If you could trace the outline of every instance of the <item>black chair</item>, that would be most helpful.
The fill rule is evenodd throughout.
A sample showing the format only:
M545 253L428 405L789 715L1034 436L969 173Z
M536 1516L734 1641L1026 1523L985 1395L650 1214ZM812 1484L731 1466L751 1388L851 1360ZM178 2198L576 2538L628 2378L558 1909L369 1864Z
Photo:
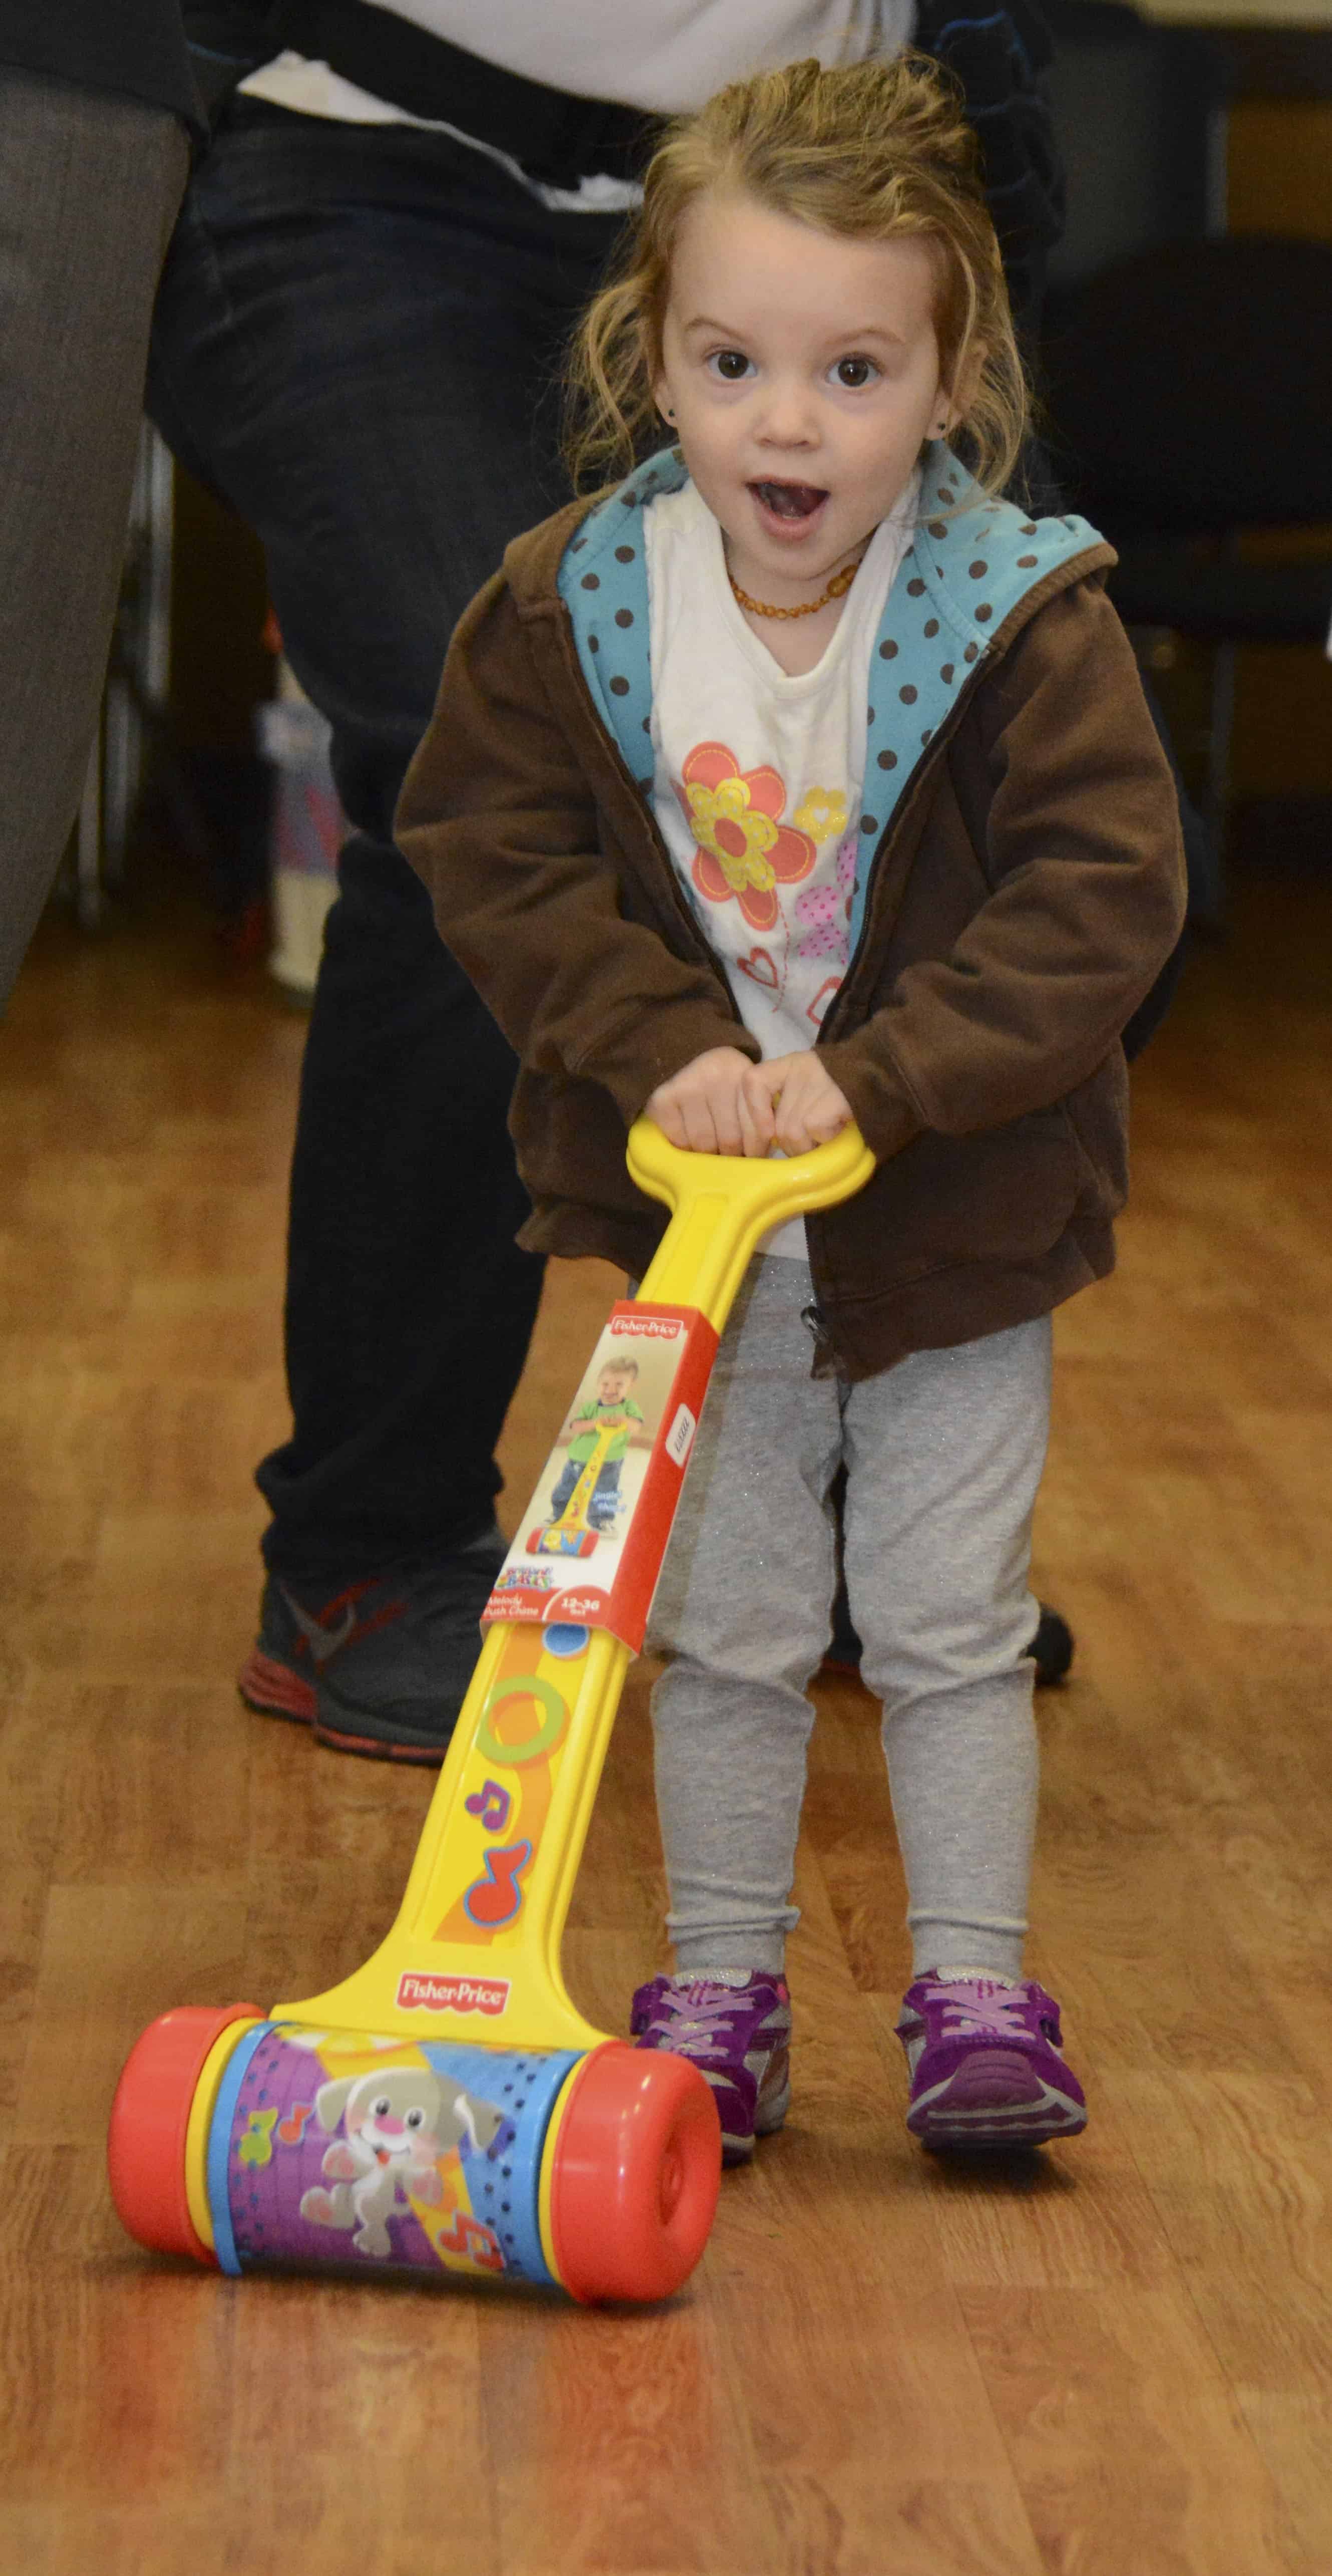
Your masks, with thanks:
M1054 53L1043 81L1049 95L1067 180L1063 232L1048 261L1048 286L1056 303L1062 291L1150 243L1199 237L1224 228L1217 135L1223 132L1229 74L1227 55L1211 32L1147 20L1123 0L1040 0Z
M1316 240L1223 236L1161 244L1114 262L1061 295L1043 348L1056 469L1078 507L1102 527L1121 555L1109 586L1126 623L1200 640L1214 648L1209 818L1219 841L1226 795L1235 649L1242 643L1322 644L1332 619L1332 245ZM1274 559L1272 547L1246 549L1246 539L1296 533L1304 539L1290 559Z

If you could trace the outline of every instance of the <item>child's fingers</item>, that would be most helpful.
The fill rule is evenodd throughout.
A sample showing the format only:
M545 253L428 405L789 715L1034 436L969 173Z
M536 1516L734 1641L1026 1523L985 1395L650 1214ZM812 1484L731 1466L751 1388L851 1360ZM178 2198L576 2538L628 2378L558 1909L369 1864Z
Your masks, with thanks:
M745 1150L737 1096L740 1079L749 1068L749 1059L736 1049L713 1049L693 1061L651 1095L646 1105L648 1114L672 1143L686 1151L738 1154Z
M666 1093L653 1093L646 1106L646 1113L659 1128L668 1141L678 1149L685 1150L688 1142L682 1112L677 1102Z
M720 1101L714 1088L686 1085L680 1092L676 1105L678 1131L670 1138L685 1150L700 1153L738 1153L742 1150L738 1122L724 1098Z
M779 1110L776 1141L785 1153L799 1153L832 1141L847 1123L850 1114L846 1106L817 1110L787 1112L784 1099Z
M741 1156L748 1150L745 1143L738 1087L733 1083L718 1085L709 1095L709 1107L712 1120L714 1143L706 1149L728 1156Z
M692 1150L737 1157L744 1151L742 1132L737 1106L734 1077L715 1071L710 1076L706 1088L691 1105L690 1130Z
M741 1139L740 1152L747 1158L764 1158L768 1149L767 1142L745 1096L742 1092L737 1103Z
M737 1107L743 1135L742 1149L747 1157L764 1157L768 1152L775 1137L775 1125L770 1085L763 1079L767 1068L760 1065L748 1067L740 1082L737 1097Z
M776 1141L787 1152L806 1151L817 1145L832 1141L846 1124L850 1113L845 1102L823 1101L806 1103L790 1102L784 1093L778 1105Z
M690 1095L683 1102L683 1113L685 1133L684 1141L688 1151L708 1153L717 1151L716 1130L710 1102L705 1098Z
M811 1050L788 1057L764 1070L780 1073L780 1089L775 1104L776 1141L785 1152L796 1153L831 1141L847 1123L851 1112L843 1094L826 1073Z
M718 1049L698 1058L650 1096L646 1110L670 1141L684 1151L763 1157L775 1143L788 1153L800 1152L836 1137L850 1117L849 1105L811 1050L755 1064L734 1049Z

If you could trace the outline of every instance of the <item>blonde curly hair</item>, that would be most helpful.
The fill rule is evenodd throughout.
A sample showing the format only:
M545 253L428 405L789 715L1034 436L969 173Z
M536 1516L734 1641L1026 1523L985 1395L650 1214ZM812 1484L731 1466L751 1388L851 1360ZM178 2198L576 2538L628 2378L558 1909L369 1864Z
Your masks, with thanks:
M964 403L959 451L986 492L1000 493L1013 475L1027 425L1030 396L1014 333L999 248L981 184L979 147L954 80L928 57L908 51L894 59L824 69L812 58L729 86L699 111L672 121L647 170L642 204L631 224L615 270L583 316L567 363L565 455L576 489L617 479L632 468L660 425L651 387L660 369L673 246L682 217L699 195L725 191L834 235L863 240L920 239L935 250L938 285L934 320L944 381Z

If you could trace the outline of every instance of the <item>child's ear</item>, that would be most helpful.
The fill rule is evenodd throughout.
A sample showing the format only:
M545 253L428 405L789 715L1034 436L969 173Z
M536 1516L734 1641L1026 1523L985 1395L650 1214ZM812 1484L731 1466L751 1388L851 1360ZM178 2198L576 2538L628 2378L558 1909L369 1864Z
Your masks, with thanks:
M962 353L950 385L941 383L939 405L935 420L944 422L942 428L935 427L931 434L945 437L966 420L978 392L987 354L984 344L974 340Z

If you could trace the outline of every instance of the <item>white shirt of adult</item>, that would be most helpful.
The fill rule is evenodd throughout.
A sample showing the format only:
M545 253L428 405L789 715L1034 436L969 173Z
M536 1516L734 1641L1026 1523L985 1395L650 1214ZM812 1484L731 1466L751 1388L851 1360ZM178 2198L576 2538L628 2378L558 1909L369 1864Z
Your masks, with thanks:
M916 0L613 0L561 0L561 6L533 7L533 0L397 0L391 13L502 68L562 91L667 115L696 108L730 81L812 55L828 66L898 52L915 30ZM329 68L288 50L243 82L243 93L298 112L349 122L428 126L487 153L554 210L620 212L638 201L633 184L597 173L571 191L533 182L508 155L440 121L420 118L357 87Z

